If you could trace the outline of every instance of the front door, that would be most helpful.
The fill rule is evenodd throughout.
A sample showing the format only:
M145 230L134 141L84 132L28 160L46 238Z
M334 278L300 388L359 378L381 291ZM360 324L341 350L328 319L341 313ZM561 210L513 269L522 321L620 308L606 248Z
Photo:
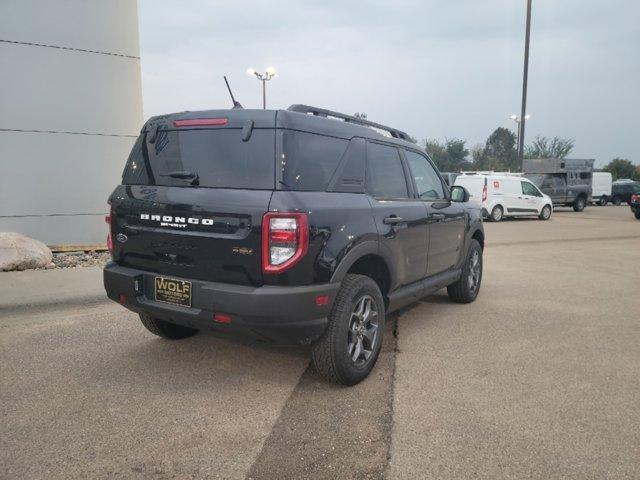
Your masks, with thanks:
M448 270L456 266L463 252L465 221L466 214L464 207L460 204L451 201L436 170L427 157L413 150L403 150L416 188L416 196L427 206L429 227L429 239L427 273L428 276Z
M381 246L393 259L397 277L397 284L390 287L393 288L409 284L421 279L426 275L428 238L427 209L423 203L413 198L407 182L407 173L403 165L398 149L394 146L368 141L367 149L366 190L369 196L373 214L380 237Z
M538 189L534 185L528 181L521 181L522 195L523 202L522 206L524 213L529 214L538 214L541 210L542 206L541 205L542 195Z

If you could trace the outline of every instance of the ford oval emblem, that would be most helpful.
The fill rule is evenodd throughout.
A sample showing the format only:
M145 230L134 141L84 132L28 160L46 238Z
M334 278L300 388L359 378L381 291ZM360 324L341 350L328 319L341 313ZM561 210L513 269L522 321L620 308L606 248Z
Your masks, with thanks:
M128 238L125 234L121 233L120 233L116 235L116 240L121 243L125 243L126 242Z

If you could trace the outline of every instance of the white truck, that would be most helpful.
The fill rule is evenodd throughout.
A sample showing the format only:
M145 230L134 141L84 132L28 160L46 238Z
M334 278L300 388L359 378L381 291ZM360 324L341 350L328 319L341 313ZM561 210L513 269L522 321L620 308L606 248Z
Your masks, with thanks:
M592 175L592 202L602 206L606 205L610 201L612 194L612 174L609 172L596 172L594 171Z

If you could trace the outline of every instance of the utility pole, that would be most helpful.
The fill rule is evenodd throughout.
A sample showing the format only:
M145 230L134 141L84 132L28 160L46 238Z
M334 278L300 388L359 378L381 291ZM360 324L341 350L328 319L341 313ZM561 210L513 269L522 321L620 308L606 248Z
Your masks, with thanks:
M526 108L528 74L529 52L530 34L531 12L532 0L527 0L526 27L525 41L524 62L523 77L522 98L521 113L519 118L518 141L518 162L522 171L523 157L525 134Z

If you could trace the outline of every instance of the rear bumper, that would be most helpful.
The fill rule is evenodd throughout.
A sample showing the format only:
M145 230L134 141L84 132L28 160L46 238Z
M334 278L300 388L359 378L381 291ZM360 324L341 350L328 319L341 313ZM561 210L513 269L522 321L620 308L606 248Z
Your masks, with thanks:
M311 343L322 335L327 325L327 318L340 285L339 283L304 286L269 286L255 287L186 279L192 282L192 307L188 308L155 301L154 290L154 273L120 266L110 261L104 268L104 286L109 298L138 313L146 313L162 320L202 330L211 330L237 336L245 336L273 343L290 345ZM222 313L231 316L230 323L221 323L214 320L214 313ZM316 298L320 295L329 295L329 305L316 306Z

